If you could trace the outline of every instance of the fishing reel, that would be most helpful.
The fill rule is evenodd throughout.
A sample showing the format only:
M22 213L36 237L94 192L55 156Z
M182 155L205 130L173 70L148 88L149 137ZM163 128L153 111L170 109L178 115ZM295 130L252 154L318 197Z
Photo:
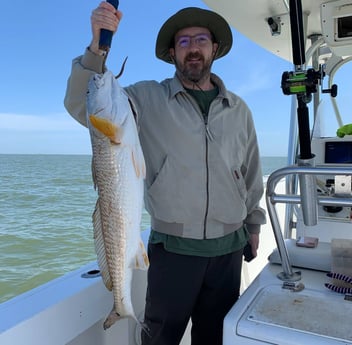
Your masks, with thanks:
M285 95L296 95L300 96L304 99L305 103L309 103L311 100L311 94L317 92L318 84L324 79L325 73L320 65L320 67L318 71L312 68L305 71L284 72L282 76L281 85L282 90ZM332 98L337 96L337 85L335 84L329 89L321 89L321 93L330 93Z

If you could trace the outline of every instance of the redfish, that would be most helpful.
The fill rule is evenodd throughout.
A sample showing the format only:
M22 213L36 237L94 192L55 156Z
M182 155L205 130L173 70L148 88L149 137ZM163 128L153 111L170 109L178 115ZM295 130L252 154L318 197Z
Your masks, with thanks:
M134 312L131 297L131 284L133 269L147 269L150 264L140 235L141 218L143 206L143 186L146 170L145 163L138 135L136 124L128 96L110 71L92 76L88 84L87 101L87 121L89 129L92 147L92 173L94 184L98 197L93 215L93 222L95 249L103 281L107 289L113 292L114 302L113 308L104 323L104 329L108 328L119 319L125 317L130 317L138 321Z

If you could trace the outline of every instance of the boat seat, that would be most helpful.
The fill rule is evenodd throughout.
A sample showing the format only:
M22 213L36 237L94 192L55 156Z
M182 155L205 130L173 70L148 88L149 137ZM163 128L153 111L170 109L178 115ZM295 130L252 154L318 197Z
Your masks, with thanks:
M297 247L295 239L286 239L285 242L290 260L292 266L297 267L329 272L331 269L332 258L331 257L331 244L326 242L319 242L317 247L313 248ZM270 254L268 259L270 263L275 264L281 264L281 259L277 248Z

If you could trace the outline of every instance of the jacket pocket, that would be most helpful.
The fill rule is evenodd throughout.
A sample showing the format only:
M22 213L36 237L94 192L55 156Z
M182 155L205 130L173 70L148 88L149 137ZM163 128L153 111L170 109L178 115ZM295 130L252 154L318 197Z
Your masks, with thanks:
M247 190L244 178L239 167L233 167L232 172L233 178L238 191L241 198L245 201L247 197Z
M204 193L197 184L199 179L189 172L189 168L180 166L180 164L176 164L167 156L164 162L153 182L147 190L146 208L150 214L156 218L167 222L188 223L197 220L204 215L204 210L201 206L205 204L205 197Z

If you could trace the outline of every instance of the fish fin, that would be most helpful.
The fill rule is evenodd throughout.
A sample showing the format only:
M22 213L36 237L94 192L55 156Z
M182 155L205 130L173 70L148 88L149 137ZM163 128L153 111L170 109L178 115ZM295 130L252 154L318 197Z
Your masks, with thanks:
M95 159L94 155L93 155L91 163L91 169L93 182L94 186L94 190L97 190L97 176L96 172L94 159Z
M149 266L149 260L144 244L142 240L140 240L139 245L139 247L137 253L135 257L135 266L132 268L143 270L147 270Z
M114 143L119 144L121 143L121 129L113 123L110 121L104 118L102 118L92 114L89 117L91 125L107 137Z
M104 322L103 326L104 330L106 330L111 327L114 323L120 319L121 319L121 316L115 311L115 307L113 307L113 308L108 316Z
M142 177L144 179L146 175L146 168L143 153L139 145L135 150L132 150L132 160L135 171L138 178Z
M111 291L113 286L111 278L109 272L108 265L106 259L105 247L104 242L102 227L100 208L99 198L96 203L95 209L93 213L94 240L95 250L97 255L98 265L100 269L102 278L104 283L107 289Z

